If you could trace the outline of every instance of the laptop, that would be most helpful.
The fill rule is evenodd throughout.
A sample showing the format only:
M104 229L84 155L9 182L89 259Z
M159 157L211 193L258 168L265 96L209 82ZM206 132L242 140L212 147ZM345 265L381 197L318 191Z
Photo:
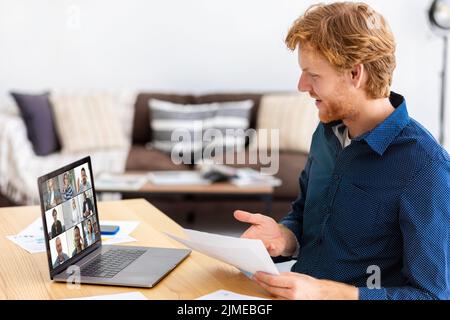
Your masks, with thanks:
M38 178L38 183L47 255L51 279L58 282L75 282L79 283L138 287L153 287L166 275L178 265L191 253L189 249L159 248L132 246L102 245L101 229L97 205L92 166L90 157L86 157Z

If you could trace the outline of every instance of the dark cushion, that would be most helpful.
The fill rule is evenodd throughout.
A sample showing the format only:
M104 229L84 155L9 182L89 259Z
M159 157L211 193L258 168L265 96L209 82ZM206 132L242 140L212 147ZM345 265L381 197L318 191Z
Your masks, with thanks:
M32 143L35 154L40 156L44 156L60 150L60 145L56 131L52 109L49 99L49 93L37 94L22 94L14 92L10 92L16 102L20 110L21 115L26 125L28 139Z

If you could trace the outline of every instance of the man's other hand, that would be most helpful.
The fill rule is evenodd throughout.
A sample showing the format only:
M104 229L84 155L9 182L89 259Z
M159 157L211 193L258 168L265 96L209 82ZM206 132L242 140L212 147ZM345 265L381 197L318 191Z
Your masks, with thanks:
M236 210L234 213L234 217L239 221L251 224L251 225L241 236L241 238L256 239L261 239L270 255L274 257L282 255L283 256L291 256L296 250L297 244L294 233L287 228L277 223L273 218L260 214L254 214L240 210Z

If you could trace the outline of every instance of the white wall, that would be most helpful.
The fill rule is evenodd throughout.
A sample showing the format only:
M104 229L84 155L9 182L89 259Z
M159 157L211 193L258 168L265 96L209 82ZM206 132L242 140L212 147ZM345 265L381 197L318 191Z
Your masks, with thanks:
M295 55L285 48L283 40L290 25L315 0L83 0L0 0L0 100L5 100L9 89L34 90L80 88L158 90L201 93L213 91L278 90L295 90L299 73ZM437 137L438 132L439 84L442 42L429 29L426 12L431 0L366 0L387 18L396 36L398 44L398 63L393 88L407 97L410 114L421 122ZM77 9L80 14L77 26ZM446 138L450 141L450 131Z

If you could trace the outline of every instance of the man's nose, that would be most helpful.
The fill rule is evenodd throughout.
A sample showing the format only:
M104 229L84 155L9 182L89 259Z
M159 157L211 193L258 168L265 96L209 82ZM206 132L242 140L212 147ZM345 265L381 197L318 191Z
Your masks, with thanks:
M312 88L308 81L306 76L302 73L299 80L298 85L298 90L301 92L307 92L311 91Z

